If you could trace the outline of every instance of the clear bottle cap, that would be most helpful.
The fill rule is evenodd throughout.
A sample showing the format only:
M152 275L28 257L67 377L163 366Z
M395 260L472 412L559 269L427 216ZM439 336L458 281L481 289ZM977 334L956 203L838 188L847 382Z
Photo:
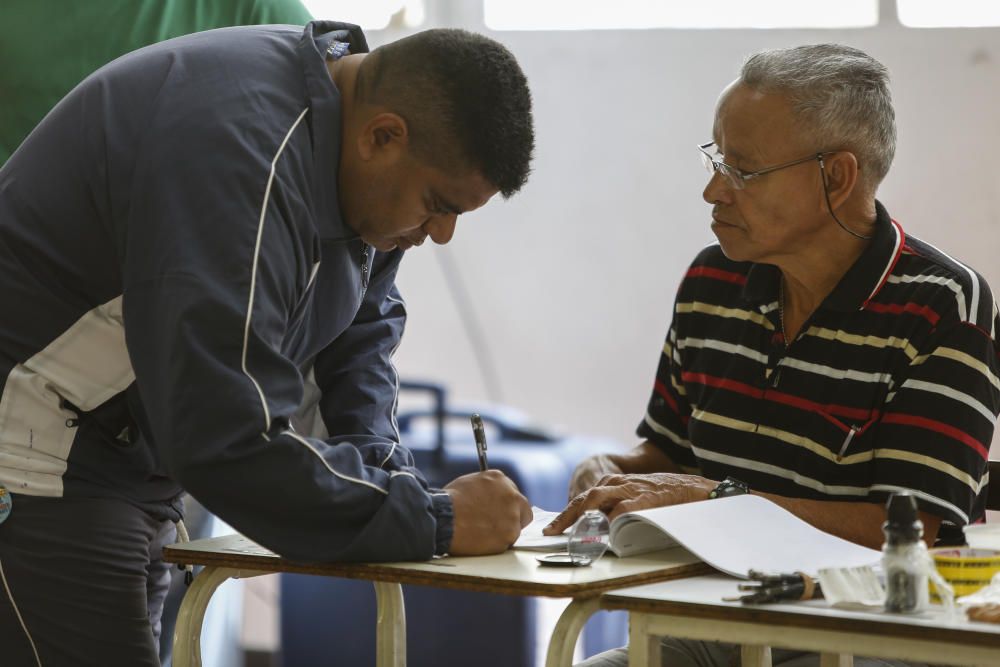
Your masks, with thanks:
M573 527L570 534L567 548L570 558L574 565L584 566L593 564L601 558L607 550L609 545L609 522L604 513L598 510L587 510L578 520Z

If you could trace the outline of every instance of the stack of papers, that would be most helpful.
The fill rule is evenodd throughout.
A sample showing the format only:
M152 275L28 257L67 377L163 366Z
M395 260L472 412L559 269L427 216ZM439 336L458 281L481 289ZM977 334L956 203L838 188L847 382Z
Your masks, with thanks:
M873 565L880 561L881 552L852 543L819 530L773 502L759 496L743 495L643 510L622 514L610 523L610 550L621 558L668 548L685 548L706 563L728 575L746 578L750 569L768 572L803 572L814 577L821 568ZM557 551L566 549L568 534L552 537L542 536L541 531L558 513L535 508L535 518L523 531L513 548Z

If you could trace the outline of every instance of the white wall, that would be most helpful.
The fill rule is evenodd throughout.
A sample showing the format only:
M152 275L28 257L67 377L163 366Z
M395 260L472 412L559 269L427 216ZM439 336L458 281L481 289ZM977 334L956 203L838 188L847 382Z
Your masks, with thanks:
M854 45L882 61L891 70L899 130L898 156L879 196L906 229L972 265L1000 290L1000 113L1000 29L914 30L895 25L884 10L882 26L857 30L746 30L489 33L472 18L463 26L486 33L506 44L520 60L533 90L538 144L532 179L521 194L461 218L455 240L445 248L425 246L408 254L398 280L410 308L409 326L396 360L403 376L444 380L459 400L489 398L436 255L449 252L467 291L478 301L477 313L500 372L503 400L544 421L577 432L609 436L631 445L633 429L643 414L678 281L697 249L713 240L701 191L706 181L694 145L709 139L716 94L735 76L745 55L764 48L830 41ZM399 35L386 31L370 35L373 46Z

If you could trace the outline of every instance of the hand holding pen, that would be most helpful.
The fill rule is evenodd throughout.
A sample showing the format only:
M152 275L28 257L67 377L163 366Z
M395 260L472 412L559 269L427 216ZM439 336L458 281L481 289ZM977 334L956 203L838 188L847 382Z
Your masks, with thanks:
M487 446L483 422L479 415L472 415L471 419L479 461L479 472L462 475L445 486L444 491L452 498L454 521L453 537L448 552L452 555L482 555L496 553L506 550L518 537L523 529L532 519L532 509L526 498L520 493L514 482L499 470L489 470L486 452Z
M480 473L489 469L486 451L487 445L485 431L482 419L478 414L471 415L471 422L477 451Z

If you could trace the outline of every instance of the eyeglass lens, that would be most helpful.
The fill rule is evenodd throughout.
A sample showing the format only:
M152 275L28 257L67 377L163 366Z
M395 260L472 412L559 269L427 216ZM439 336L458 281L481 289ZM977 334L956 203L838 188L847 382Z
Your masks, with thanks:
M700 152L703 165L710 174L714 174L718 170L733 189L742 189L744 185L743 180L738 174L734 174L729 166L722 162L721 156L714 157L703 149Z

